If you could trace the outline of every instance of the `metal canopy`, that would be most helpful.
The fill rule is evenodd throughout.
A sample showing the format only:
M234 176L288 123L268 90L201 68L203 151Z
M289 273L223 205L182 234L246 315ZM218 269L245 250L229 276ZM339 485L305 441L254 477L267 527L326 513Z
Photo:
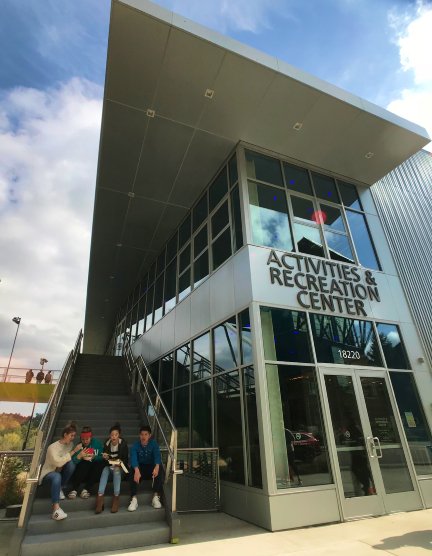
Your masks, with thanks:
M282 155L370 185L386 174L430 141L424 129L301 71L285 63L193 23L146 0L113 1L112 5L98 170L87 297L84 351L104 353L120 305L228 155L240 140L266 148ZM204 96L207 88L215 91L212 100ZM297 122L303 124L299 132L292 128Z

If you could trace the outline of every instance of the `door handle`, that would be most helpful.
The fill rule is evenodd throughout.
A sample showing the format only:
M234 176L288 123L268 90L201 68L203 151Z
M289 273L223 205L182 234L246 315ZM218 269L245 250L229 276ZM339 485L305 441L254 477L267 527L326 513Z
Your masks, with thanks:
M383 457L383 454L379 438L377 437L373 437L374 445L376 451L376 446L375 442L377 443L379 451L379 456L377 453L377 458L380 459Z
M368 453L370 458L373 458L377 457L376 452L376 448L374 440L374 437L370 436L366 438L366 443L367 451Z

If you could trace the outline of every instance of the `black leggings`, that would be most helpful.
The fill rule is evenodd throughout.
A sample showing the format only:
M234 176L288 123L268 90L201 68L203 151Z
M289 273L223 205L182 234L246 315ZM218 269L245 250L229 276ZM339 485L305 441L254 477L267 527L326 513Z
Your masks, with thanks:
M105 461L97 461L93 462L85 461L80 461L77 465L74 473L71 480L73 490L78 490L79 486L84 482L85 488L89 491L91 491L93 485L99 482L100 477L102 470L105 465Z
M138 466L141 474L140 482L143 480L152 480L152 475L155 464L143 464ZM159 472L158 476L154 478L152 488L153 492L161 494L163 490L163 473L162 464L159 467ZM138 489L138 484L134 480L134 468L131 468L130 473L130 481L131 497L136 496Z

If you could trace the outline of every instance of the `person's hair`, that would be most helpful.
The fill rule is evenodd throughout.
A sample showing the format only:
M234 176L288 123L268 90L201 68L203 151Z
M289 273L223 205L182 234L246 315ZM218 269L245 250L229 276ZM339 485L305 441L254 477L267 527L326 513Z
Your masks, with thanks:
M82 433L87 433L92 432L92 430L90 426L83 426L81 432Z
M72 432L76 432L77 430L76 423L72 421L73 422L70 422L63 428L62 433L62 437L64 437L66 435L71 433Z
M115 430L117 430L121 435L121 428L120 423L117 422L110 428L109 433L110 433Z
M140 433L146 431L144 432L148 432L150 435L152 432L151 427L147 425L142 425L140 428Z

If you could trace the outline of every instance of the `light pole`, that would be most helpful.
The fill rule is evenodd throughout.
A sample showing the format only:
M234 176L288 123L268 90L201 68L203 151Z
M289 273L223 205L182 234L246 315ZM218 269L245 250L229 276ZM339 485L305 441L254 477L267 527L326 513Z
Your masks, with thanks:
M16 332L14 340L12 347L11 353L6 371L4 379L4 382L6 382L8 373L10 366L11 361L17 337L20 325L21 319L20 317L14 317L12 320L17 326Z

